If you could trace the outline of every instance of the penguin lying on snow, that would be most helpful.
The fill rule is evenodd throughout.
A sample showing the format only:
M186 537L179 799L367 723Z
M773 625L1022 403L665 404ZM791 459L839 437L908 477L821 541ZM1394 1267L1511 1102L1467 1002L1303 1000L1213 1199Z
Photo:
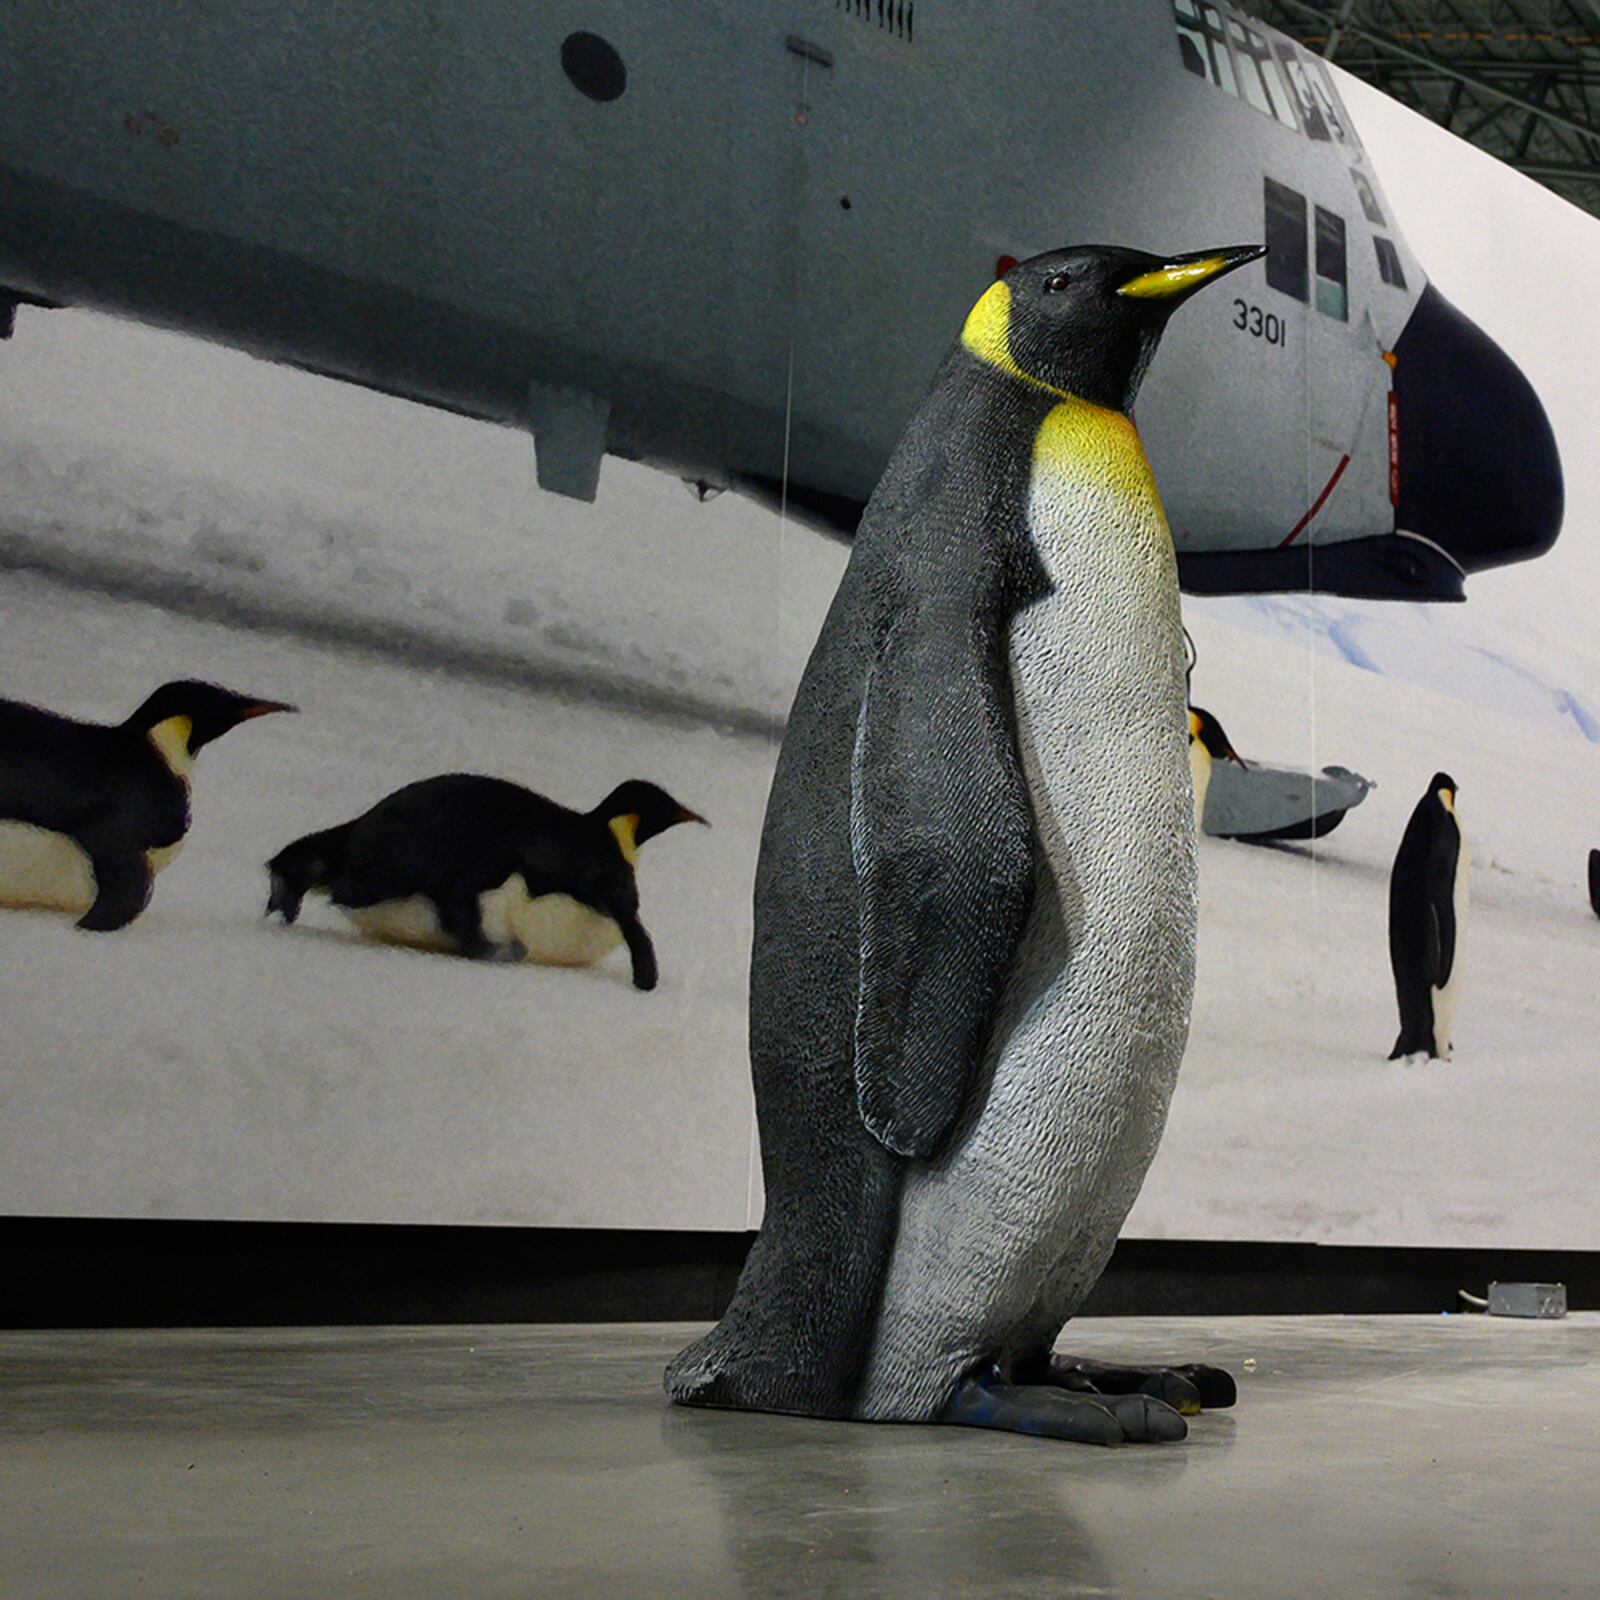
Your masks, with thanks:
M1248 766L1236 753L1217 719L1210 713L1191 704L1188 711L1189 760L1194 799L1195 824L1197 833L1203 831L1206 796L1209 788L1214 759L1228 759L1243 767Z
M1400 1030L1389 1060L1425 1053L1431 1059L1452 1057L1454 1015L1458 998L1459 943L1467 909L1469 858L1456 809L1456 783L1447 773L1436 773L1409 820L1393 864L1389 896L1389 944L1400 1018Z
M197 752L245 720L294 707L237 694L209 683L185 680L159 687L124 723L109 726L78 721L20 702L0 701L0 905L79 913L78 927L96 931L116 930L133 921L149 903L154 875L175 857L190 823L190 781Z
M677 1402L883 1420L951 1422L1100 1442L1181 1438L1183 1410L1232 1400L1232 1379L1210 1368L1129 1371L1054 1358L1053 1341L1099 1277L1157 1146L1188 1029L1196 933L1196 855L1185 737L1185 668L1173 543L1129 409L1169 313L1193 291L1264 252L1247 246L1166 259L1112 247L1063 250L1018 264L982 296L907 429L871 500L794 704L771 791L756 880L750 1040L767 1194L767 1216L723 1321L669 1364L665 1387Z
M294 841L268 863L271 883L267 912L294 923L306 892L322 890L370 938L427 948L450 949L472 958L588 966L626 942L637 988L648 991L657 983L657 967L651 940L639 921L635 865L641 844L678 823L706 821L652 783L625 781L589 813L576 812L517 785L495 778L453 774L423 780L398 790L353 821Z

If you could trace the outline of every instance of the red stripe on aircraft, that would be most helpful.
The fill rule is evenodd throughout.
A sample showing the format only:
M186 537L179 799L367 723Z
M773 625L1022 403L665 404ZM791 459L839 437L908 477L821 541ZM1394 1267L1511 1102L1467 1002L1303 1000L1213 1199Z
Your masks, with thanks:
M1321 492L1307 511L1280 543L1279 548L1286 548L1301 534L1325 503L1350 463L1350 455L1344 454Z

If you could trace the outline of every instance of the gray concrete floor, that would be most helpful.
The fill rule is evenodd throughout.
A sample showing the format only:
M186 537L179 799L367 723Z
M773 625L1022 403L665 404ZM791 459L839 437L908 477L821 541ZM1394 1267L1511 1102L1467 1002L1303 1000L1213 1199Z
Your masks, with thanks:
M658 1325L6 1335L0 1338L0 1592L6 1600L137 1595L192 1597L890 1596L1457 1597L1600 1595L1600 1316L1542 1325L1469 1317L1085 1321L1071 1327L1064 1348L1107 1358L1202 1359L1230 1367L1241 1385L1238 1409L1194 1418L1187 1443L1107 1450L954 1428L857 1425L669 1408L658 1387L663 1361L694 1329Z

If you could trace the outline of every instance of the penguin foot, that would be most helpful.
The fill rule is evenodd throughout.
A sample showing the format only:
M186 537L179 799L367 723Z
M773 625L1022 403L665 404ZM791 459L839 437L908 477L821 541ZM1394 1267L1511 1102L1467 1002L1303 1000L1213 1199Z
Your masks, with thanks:
M1021 1384L1005 1382L994 1368L960 1381L939 1420L946 1423L1003 1430L1098 1445L1175 1441L1186 1437L1187 1425L1178 1411L1162 1400L1148 1393L1113 1394L1076 1392L1054 1384Z
M1234 1380L1224 1369L1198 1364L1153 1368L1116 1365L1084 1358L1047 1354L1017 1362L1012 1374L1019 1382L1057 1386L1075 1392L1103 1395L1146 1394L1166 1403L1184 1415L1194 1415L1205 1409L1223 1409L1235 1405L1238 1391Z
M501 944L493 944L486 941L470 953L472 959L479 960L492 964L518 964L527 958L527 950L520 940L512 938Z

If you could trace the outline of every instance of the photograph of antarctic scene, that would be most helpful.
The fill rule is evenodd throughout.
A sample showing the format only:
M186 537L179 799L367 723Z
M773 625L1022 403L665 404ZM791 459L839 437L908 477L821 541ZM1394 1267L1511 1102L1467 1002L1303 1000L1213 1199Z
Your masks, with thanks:
M183 725L190 827L139 847L110 932L73 926L94 894L78 862L78 900L18 889L0 916L0 1207L10 1214L750 1230L763 1210L745 1031L752 887L761 820L787 708L850 551L831 500L786 492L785 471L833 445L808 425L835 370L873 448L892 443L898 415L871 385L914 396L938 360L938 341L883 376L867 340L777 337L750 416L772 466L731 487L608 454L591 504L553 426L536 452L529 434L91 310L21 306L0 358L0 698L92 724L124 724L165 685L204 682L242 697L225 709L159 701L152 726ZM1274 252L1175 326L1137 415L1195 591L1228 588L1226 559L1299 578L1185 595L1202 817L1198 986L1190 1041L1161 1150L1126 1230L1131 1237L1581 1248L1591 1240L1586 1174L1600 1133L1594 968L1600 932L1585 873L1600 832L1600 644L1581 596L1600 570L1593 439L1595 310L1569 288L1600 275L1594 232L1575 211L1375 94L1306 64L1293 109L1216 82L1181 5L1172 93L1298 132L1208 203L1219 220L1174 242L1160 194L1128 173L1106 180L1139 224L1104 206L1069 232L1121 231L1154 248L1265 235ZM1419 537L1401 562L1391 531L1414 470L1385 364L1408 314L1435 288L1517 367L1554 430L1494 433L1494 480L1538 479L1562 537L1461 583L1457 554ZM1456 831L1451 1038L1390 1058L1401 1024L1390 930L1392 869L1410 818L1428 800ZM450 773L502 780L553 803L527 824L552 873L542 905L451 903L451 864L491 839L496 789L444 823L413 794L410 877L360 878L401 827L389 796ZM842 228L868 213L871 187L833 196L794 240L792 302L820 319ZM1065 241L988 230L983 262L956 262L918 315L947 343L1004 260ZM53 847L12 830L5 843L19 884L57 871ZM864 446L839 469L864 499L882 457ZM1195 411L1196 374L1216 359L1216 417ZM1456 176L1493 202L1454 207Z

